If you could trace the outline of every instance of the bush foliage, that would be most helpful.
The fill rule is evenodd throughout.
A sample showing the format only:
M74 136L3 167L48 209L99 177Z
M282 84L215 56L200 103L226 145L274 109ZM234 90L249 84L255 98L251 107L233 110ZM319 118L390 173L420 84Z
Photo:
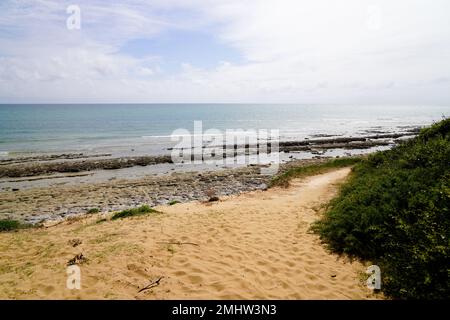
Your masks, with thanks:
M153 209L147 205L142 205L142 206L135 208L124 210L116 213L110 218L113 220L130 217L144 215L150 213L159 213L158 211Z
M1 221L0 219L0 232L13 231L20 229L23 229L33 227L29 224L23 223L19 221L15 220L6 219L2 219Z
M18 221L12 220L8 220L4 219L6 220L0 220L0 232L3 231L8 231L15 230L20 228L20 222Z
M382 272L383 290L387 296L403 299L448 299L450 295L450 157L450 118L441 121L421 131L418 136L390 150L376 153L356 165L350 179L342 188L338 197L331 201L323 219L313 227L321 236L333 251L368 260L380 266Z

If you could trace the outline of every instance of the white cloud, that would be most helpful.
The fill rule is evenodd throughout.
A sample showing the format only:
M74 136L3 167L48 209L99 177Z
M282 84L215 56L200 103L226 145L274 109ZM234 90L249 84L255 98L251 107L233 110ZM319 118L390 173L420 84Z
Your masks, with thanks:
M441 81L450 77L450 5L447 0L407 0L389 1L385 0L245 1L143 1L133 0L123 4L88 1L78 1L82 11L82 30L69 32L65 27L67 2L42 0L38 1L7 1L0 6L0 101L55 102L193 102L197 101L240 102L363 103L450 103L449 81ZM238 50L244 57L244 62L237 64L222 62L212 69L184 64L178 74L164 74L154 57L137 58L118 53L120 47L130 39L149 38L174 29L185 29L212 33L225 44Z

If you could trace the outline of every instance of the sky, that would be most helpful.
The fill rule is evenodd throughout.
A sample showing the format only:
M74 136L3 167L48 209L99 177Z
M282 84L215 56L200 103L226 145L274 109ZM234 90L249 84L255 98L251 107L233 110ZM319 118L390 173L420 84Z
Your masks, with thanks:
M181 103L185 102L359 104L427 104L450 105L450 1L446 0L272 0L137 0L117 1L81 0L1 0L0 5L0 103Z

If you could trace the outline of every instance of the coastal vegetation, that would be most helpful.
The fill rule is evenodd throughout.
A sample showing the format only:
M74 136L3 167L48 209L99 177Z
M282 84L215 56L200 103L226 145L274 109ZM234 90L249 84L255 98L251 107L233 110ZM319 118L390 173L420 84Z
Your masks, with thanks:
M130 217L135 216L139 216L151 213L158 213L160 212L154 209L153 209L147 205L142 205L142 206L121 211L114 214L111 218L113 220Z
M334 169L346 167L351 166L363 160L359 157L347 157L345 158L338 158L330 160L325 162L308 164L303 166L294 167L289 169L281 174L274 177L270 182L271 187L279 186L284 187L288 187L291 179L304 177L328 172Z
M26 224L16 220L7 219L3 219L1 220L0 221L0 232L17 230L20 229L22 229L30 227L30 225Z
M389 297L403 299L448 299L450 293L450 117L420 131L418 136L390 150L376 153L356 164L349 180L341 189L339 195L330 202L322 220L315 224L313 228L327 244L332 251L368 261L379 266L381 270L383 292Z

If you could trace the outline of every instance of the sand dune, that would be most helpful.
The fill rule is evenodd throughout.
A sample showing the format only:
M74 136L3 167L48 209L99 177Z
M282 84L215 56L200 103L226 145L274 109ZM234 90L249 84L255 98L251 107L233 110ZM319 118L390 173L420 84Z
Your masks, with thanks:
M337 183L343 181L349 172L347 168L296 181L287 189L274 188L267 191L257 191L227 198L215 203L204 204L196 202L159 207L163 214L99 223L95 223L99 216L37 230L29 230L0 234L0 298L17 299L44 298L49 299L274 299L370 299L377 298L363 285L364 266L357 262L351 262L327 252L316 235L308 233L309 225L319 217L321 206L334 196ZM66 263L80 252L89 260L81 265L81 290L70 290L66 288ZM151 289L137 292L156 279L161 279L158 285ZM69 242L73 239L79 239L83 242L74 248Z

